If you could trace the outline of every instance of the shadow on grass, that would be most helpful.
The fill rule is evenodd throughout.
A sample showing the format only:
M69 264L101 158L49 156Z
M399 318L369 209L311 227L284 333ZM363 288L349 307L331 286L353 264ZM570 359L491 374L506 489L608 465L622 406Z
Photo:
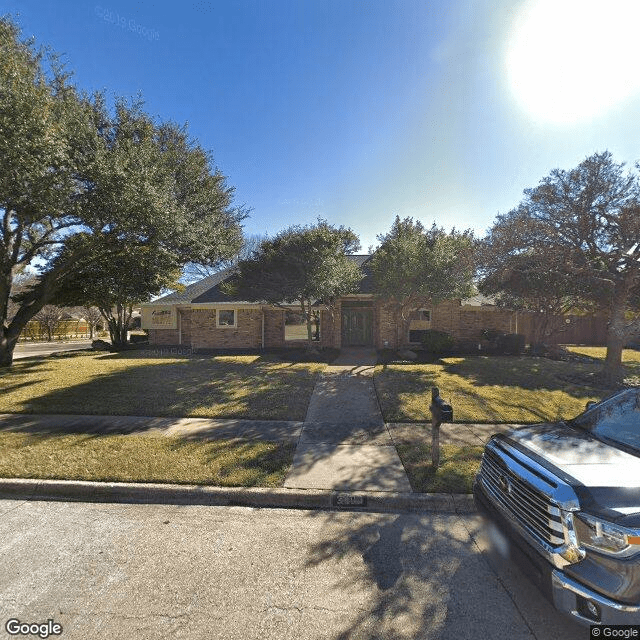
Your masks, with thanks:
M157 358L138 365L136 354L110 354L102 357L105 372L95 374L84 382L50 390L43 383L58 374L51 363L31 363L27 366L19 365L0 381L10 383L4 390L0 404L0 413L101 415L114 416L202 417L283 420L303 420L317 375L312 366L298 365L292 369L280 363L259 358L243 362L236 359L203 357L186 359ZM28 398L17 396L11 399L11 391L30 386L32 393ZM125 359L123 368L114 369L109 365ZM29 379L34 373L38 374L36 380ZM14 375L17 384L10 384Z
M431 448L428 444L412 445L403 444L397 446L398 453L407 472L413 491L431 493L471 493L473 480L478 470L482 457L483 447L472 445L461 446L445 444L441 446L439 467L435 470L431 462Z
M584 387L568 384L566 377L573 374L583 375L597 371L599 366L573 362L552 361L547 359L522 356L476 356L474 357L456 358L454 362L442 361L443 373L462 377L475 386L511 386L529 390L560 390L576 397L583 397Z

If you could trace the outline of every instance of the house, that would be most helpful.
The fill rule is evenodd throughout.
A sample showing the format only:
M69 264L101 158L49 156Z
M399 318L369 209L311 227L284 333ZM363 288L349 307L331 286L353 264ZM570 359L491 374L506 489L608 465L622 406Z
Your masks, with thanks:
M142 307L142 328L149 330L149 344L188 347L195 349L252 349L302 346L307 339L306 323L296 304L280 306L238 299L226 294L219 286L233 274L233 269L227 269L186 287L183 291L172 293ZM483 329L495 329L507 332L515 332L515 313L490 305L486 299L452 300L417 311L411 321L407 335L399 337L394 308L389 303L374 296L373 279L367 264L371 255L351 255L364 273L358 291L339 300L332 310L319 304L314 314L312 338L319 347L373 346L377 348L395 348L404 344L420 343L422 332L428 329L443 330L460 339L476 340Z

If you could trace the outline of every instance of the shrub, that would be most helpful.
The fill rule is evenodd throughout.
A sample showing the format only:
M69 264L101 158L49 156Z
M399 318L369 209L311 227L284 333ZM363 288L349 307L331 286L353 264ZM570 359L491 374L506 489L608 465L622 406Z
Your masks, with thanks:
M454 344L454 340L452 336L446 332L437 330L426 330L422 338L422 345L425 351L432 353L442 353L451 350Z

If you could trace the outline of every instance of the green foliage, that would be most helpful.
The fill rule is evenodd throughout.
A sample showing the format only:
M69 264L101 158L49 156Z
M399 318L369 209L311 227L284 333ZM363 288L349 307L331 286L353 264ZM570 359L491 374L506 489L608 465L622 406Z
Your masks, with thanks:
M241 222L246 212L232 205L233 192L206 152L188 136L186 129L171 123L158 123L143 112L141 103L118 100L113 113L107 109L104 95L84 96L68 83L67 76L54 56L43 56L31 42L21 42L18 26L0 17L0 247L0 365L10 365L16 340L28 321L61 290L60 297L69 297L71 283L78 283L78 272L107 296L100 301L81 296L82 287L78 287L73 304L95 304L105 309L115 294L122 306L157 293L158 283L173 280L176 268L190 262L212 266L235 255L242 243ZM39 270L34 282L18 293L15 283L19 273L34 262ZM132 274L136 274L135 293L127 291ZM140 275L132 267L144 265Z
M399 319L398 327L403 333L397 337L399 345L406 340L410 313L428 304L433 305L448 299L468 297L474 293L472 280L474 272L474 240L471 231L458 232L454 229L449 234L435 225L426 230L421 223L410 218L402 220L397 215L389 233L377 237L381 243L370 262L377 295L395 302Z
M65 259L68 251L71 255L83 254L87 259L79 262L76 269L68 276L56 291L55 297L56 303L68 306L87 305L97 307L108 326L112 343L116 348L125 344L133 307L158 294L167 287L176 287L176 281L180 274L180 269L174 255L160 247L141 245L133 251L113 234L94 235L79 233L69 240L61 259Z
M332 305L337 298L355 290L362 276L359 267L346 255L359 249L358 237L350 230L343 227L336 228L320 219L317 224L308 226L293 226L286 229L273 238L262 241L258 250L251 259L239 261L237 277L227 286L227 291L248 300L268 302L274 304L299 303L303 314L307 319L308 344L311 348L312 333L311 320L313 316L312 306L315 302Z
M499 216L484 241L481 256L483 282L480 288L486 292L504 291L510 297L523 300L529 308L545 307L555 313L578 307L599 308L609 314L609 356L606 362L605 373L612 378L621 367L621 348L627 338L640 330L640 320L635 312L634 294L640 285L640 207L637 175L624 170L624 165L615 163L609 151L588 157L574 169L568 171L555 169L534 188L525 190L525 197L518 207L507 214Z
M429 352L434 354L439 353L444 353L449 351L453 348L454 340L451 335L444 331L434 330L430 329L425 331L421 342L424 349Z

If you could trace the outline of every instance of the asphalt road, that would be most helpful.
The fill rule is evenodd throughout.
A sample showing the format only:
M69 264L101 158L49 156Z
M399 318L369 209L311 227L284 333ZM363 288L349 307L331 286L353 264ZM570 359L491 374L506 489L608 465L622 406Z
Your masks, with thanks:
M0 500L0 637L8 639L5 622L12 617L29 623L51 620L63 626L62 639L111 638L148 639L171 638L243 640L256 639L419 639L571 640L588 638L588 631L559 616L516 569L494 571L481 551L480 521L476 516L379 514L193 506L91 504Z
M58 342L46 343L21 343L17 345L14 351L14 360L37 356L46 356L54 353L66 351L73 351L91 348L91 340L83 340L63 343Z

